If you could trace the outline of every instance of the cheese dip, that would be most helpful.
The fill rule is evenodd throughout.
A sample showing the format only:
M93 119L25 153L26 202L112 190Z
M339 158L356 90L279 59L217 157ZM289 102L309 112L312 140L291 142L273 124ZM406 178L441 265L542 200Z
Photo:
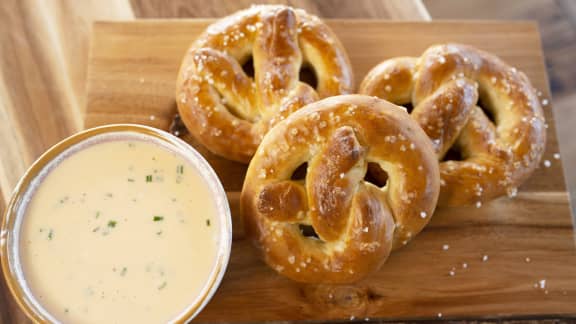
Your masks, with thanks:
M192 161L184 154L158 139L135 133L119 134L109 133L95 136L68 149L41 171L34 184L27 206L22 212L19 234L19 258L26 289L33 295L48 319L65 323L161 323L179 319L207 295L215 279L221 259L223 234L222 227L229 227L222 214L229 218L228 207L222 208L216 198L220 192L224 195L219 183L215 186L202 167L210 168L205 161Z

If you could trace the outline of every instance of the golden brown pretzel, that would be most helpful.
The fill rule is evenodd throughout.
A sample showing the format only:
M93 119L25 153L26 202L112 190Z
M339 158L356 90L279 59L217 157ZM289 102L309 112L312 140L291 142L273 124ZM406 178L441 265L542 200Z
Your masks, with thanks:
M525 74L508 65L495 56L472 47L458 44L446 44L429 47L420 58L406 57L394 58L383 62L371 70L361 84L360 93L377 96L399 105L412 104L414 108L411 115L422 127L432 140L440 162L441 182L439 205L458 205L475 204L478 208L484 202L507 193L510 197L516 194L518 186L526 180L537 167L544 151L546 138L544 116L536 94ZM450 149L460 150L461 158L456 160L447 155ZM484 110L478 107L481 100ZM493 116L494 122L485 113Z
M212 152L229 159L248 163L265 133L276 123L306 104L328 96L349 93L353 87L352 73L348 57L340 42L328 27L319 19L301 10L284 6L262 5L240 11L213 24L194 42L184 57L178 76L176 93L178 109L184 123L192 134ZM311 67L315 72L317 83L316 89L299 80L300 69L305 65ZM241 66L253 58L254 78L248 76Z
M249 166L241 197L241 207L245 231L262 253L267 264L280 273L294 280L305 282L339 283L356 281L379 268L385 261L391 249L404 245L427 224L434 210L439 192L439 171L432 145L425 134L403 109L377 98L359 95L344 95L329 98L313 103L296 112L270 130L263 140ZM364 180L368 162L376 163L389 175L388 183L381 188ZM305 180L291 180L293 172L304 163L308 163ZM308 230L312 227L318 238L305 236L300 229L301 225Z

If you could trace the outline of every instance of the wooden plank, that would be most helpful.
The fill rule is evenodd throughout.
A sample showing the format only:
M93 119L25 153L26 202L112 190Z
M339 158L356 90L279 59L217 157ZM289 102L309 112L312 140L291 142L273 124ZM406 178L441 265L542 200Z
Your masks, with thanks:
M436 318L440 312L443 318L550 315L576 315L576 274L573 270L576 265L571 217L560 162L552 157L558 149L551 107L546 106L545 111L549 126L546 159L552 161L551 168L541 168L522 188L517 199L502 198L477 209L469 207L442 209L436 213L430 225L412 244L394 254L382 270L358 284L339 286L298 284L276 274L259 261L249 243L244 239L238 218L238 198L243 176L243 166L214 157L196 143L192 142L208 159L222 179L227 190L234 218L234 243L229 268L220 289L198 318L198 322L223 322L277 320L318 320L360 318ZM167 129L175 113L174 80L182 56L191 40L213 20L168 21L154 20L126 23L98 23L95 27L89 69L86 127L117 122L134 122ZM515 23L487 22L384 23L380 21L330 20L329 23L348 49L358 83L371 67L385 58L403 55L418 55L429 45L437 42L454 41L471 44L495 53L527 73L534 85L544 93L543 98L550 98L538 32L534 24L522 22Z
M405 20L431 20L429 15L421 0L358 0L352 1L330 0L317 1L305 0L275 0L275 4L285 4L304 9L310 13L326 18L371 18ZM132 6L136 16L142 18L193 18L220 17L231 14L259 2L251 0L238 0L234 1L224 0L174 0L169 2L161 0L131 0Z

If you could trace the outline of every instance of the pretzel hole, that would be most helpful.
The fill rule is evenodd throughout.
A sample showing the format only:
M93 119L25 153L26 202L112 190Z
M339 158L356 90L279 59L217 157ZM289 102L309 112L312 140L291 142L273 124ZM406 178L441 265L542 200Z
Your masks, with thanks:
M367 170L364 179L365 182L368 182L380 188L386 187L388 180L388 174L380 167L378 163L373 162L369 162L367 166Z
M298 224L299 229L302 235L305 237L317 239L320 239L318 235L314 229L313 226L305 224Z
M291 180L304 180L306 176L308 164L306 162L302 164L295 169L291 177Z
M477 106L480 107L488 119L494 124L496 124L496 120L490 105L488 105L488 103L486 101L482 100L482 95L480 95L477 104Z
M461 161L465 160L465 158L462 153L460 149L454 145L446 152L442 161Z
M412 102L411 102L401 105L402 107L406 108L407 112L410 114L413 110L414 108Z
M253 56L250 55L247 59L242 65L242 68L244 72L248 77L253 78L254 78L255 74Z
M309 85L313 88L316 89L318 84L318 80L314 68L309 64L304 63L301 67L299 73L299 80Z

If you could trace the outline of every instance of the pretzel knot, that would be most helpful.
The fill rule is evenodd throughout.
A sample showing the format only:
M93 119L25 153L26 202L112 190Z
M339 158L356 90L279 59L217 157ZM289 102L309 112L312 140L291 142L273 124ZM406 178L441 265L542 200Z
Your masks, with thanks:
M241 207L246 233L263 253L266 262L278 272L298 281L338 283L355 281L376 270L384 263L391 249L404 245L427 224L434 210L439 192L439 171L432 145L425 134L403 109L380 99L358 95L346 95L328 98L306 106L275 126L265 137L249 166L241 197ZM389 175L387 182L382 188L365 180L368 163L376 164ZM294 171L303 164L308 164L304 179L293 179Z
M262 138L271 127L301 107L320 98L351 92L353 84L349 60L342 45L330 29L317 18L302 11L283 6L264 6L251 7L223 19L210 26L193 44L187 53L180 68L176 91L178 109L184 123L193 136L212 152L229 159L247 163L253 155ZM318 84L314 88L300 80L300 70L307 67L313 70ZM243 65L253 61L253 77L243 70Z
M507 193L510 197L516 195L517 187L526 180L537 167L544 151L546 137L544 116L536 94L527 77L495 56L471 47L457 44L430 46L420 58L404 57L391 59L383 62L370 71L361 84L360 93L377 96L400 105L412 104L413 108L411 115L421 126L432 141L440 163L441 179L441 189L439 205L463 205L476 203L478 207L484 202ZM460 156L453 156L453 152L459 152Z

